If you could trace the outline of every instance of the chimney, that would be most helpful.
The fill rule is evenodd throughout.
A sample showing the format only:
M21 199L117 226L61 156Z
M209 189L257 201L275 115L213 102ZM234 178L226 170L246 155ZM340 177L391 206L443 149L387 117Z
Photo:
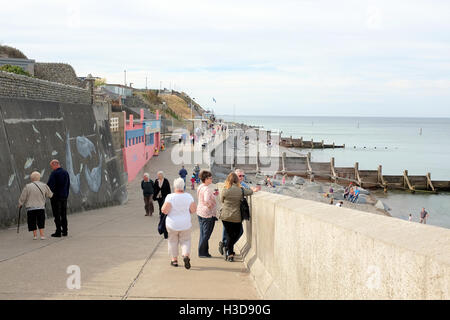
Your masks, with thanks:
M156 120L159 120L159 110L156 110Z
M130 128L133 128L134 126L133 118L133 114L130 114L129 117L129 124Z
M141 107L140 112L140 122L142 125L144 118L144 111Z

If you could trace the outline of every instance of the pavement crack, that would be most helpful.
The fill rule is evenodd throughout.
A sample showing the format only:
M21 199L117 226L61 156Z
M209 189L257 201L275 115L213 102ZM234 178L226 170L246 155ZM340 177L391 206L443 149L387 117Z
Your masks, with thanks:
M128 288L121 300L127 300L128 298L128 296L132 288L134 287L142 273L145 267L150 260L158 249L161 243L163 242L164 238L161 238L144 263L141 268L139 272Z

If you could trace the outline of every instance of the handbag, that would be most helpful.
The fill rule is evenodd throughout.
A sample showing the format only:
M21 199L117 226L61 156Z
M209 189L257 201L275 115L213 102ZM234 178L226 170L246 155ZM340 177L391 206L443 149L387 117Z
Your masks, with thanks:
M245 189L241 188L243 197L241 200L240 204L240 208L241 216L242 220L250 220L250 211L249 206L244 194L244 190Z

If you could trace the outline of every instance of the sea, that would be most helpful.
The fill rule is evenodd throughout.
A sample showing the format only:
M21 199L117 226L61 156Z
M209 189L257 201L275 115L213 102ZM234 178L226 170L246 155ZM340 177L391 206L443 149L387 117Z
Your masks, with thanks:
M380 164L384 175L402 175L406 169L409 175L425 175L430 172L432 180L450 180L450 118L404 118L382 117L324 117L302 116L256 116L234 115L218 115L219 119L263 127L269 130L280 130L283 137L303 138L304 142L312 140L319 142L323 140L326 144L345 145L344 149L330 149L296 150L303 153L311 152L312 161L323 162L330 161L333 156L337 167L353 167L357 161L361 170L376 170ZM417 193L413 194L402 191L389 191L386 196L381 192L375 192L376 196L391 208L390 213L394 217L406 220L411 212L414 221L419 221L419 213L423 206L429 213L428 224L450 228L450 193L428 194Z

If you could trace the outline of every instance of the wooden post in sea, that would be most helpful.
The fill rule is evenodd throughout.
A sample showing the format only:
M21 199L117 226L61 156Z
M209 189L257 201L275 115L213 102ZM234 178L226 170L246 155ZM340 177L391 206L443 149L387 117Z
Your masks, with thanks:
M312 138L311 140L311 149L315 148L314 147L314 143Z
M362 187L362 182L359 175L359 164L357 161L355 164L355 180L357 180L359 185Z
M408 177L408 170L404 170L403 177L404 177L403 182L403 186L405 189L407 185L408 187L408 188L413 194L415 191L415 187L411 185L411 184Z
M322 139L321 144L322 150L324 147L324 139L323 141Z
M335 148L335 143L334 141L332 145L333 149Z
M303 137L301 137L300 140L300 146L302 149L303 145Z
M434 193L436 191L431 180L431 174L428 172L426 176L427 178L427 190L429 186L430 188Z
M332 180L335 184L337 181L337 175L335 169L335 159L336 158L332 157L330 162L330 166L331 172Z
M260 170L260 166L259 161L260 157L260 153L261 152L257 151L256 162L256 170L259 174Z

